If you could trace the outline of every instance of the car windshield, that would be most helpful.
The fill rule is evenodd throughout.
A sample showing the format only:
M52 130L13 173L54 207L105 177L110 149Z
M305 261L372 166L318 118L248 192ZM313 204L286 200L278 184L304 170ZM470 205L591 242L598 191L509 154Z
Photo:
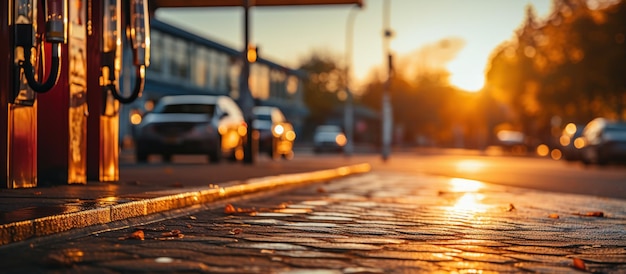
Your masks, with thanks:
M334 133L341 132L341 129L337 126L320 126L316 128L316 132L319 133L323 133L327 132Z
M200 114L206 114L210 115L214 113L215 105L200 104L173 104L165 106L160 113L177 113Z
M271 121L271 115L267 114L258 114L257 116L256 114L256 119L266 121Z

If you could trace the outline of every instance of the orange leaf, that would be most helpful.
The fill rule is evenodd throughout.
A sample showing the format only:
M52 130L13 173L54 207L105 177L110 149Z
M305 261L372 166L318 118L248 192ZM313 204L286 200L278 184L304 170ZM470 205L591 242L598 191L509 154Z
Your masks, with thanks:
M555 213L550 214L548 217L554 219L559 219L559 215Z
M236 235L239 234L243 232L243 230L239 228L234 228L236 229L232 229L229 233L232 235Z
M224 213L229 214L235 213L236 211L235 207L231 204L228 204L225 206Z
M138 230L134 232L128 237L128 239L132 239L143 240L145 239L145 235L143 231L144 230Z
M585 270L586 270L586 266L583 260L578 258L573 258L573 264L576 269Z
M177 236L182 235L180 230L171 230L171 231L163 233L162 232L162 236L167 237L179 237Z
M594 211L596 212L588 212L584 215L586 216L595 217L604 217L604 216L603 212L599 211Z

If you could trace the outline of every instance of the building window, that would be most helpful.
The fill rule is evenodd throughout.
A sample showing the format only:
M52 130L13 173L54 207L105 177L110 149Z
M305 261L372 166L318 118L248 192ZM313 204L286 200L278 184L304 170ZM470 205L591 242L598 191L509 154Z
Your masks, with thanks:
M173 42L172 62L172 74L178 78L183 79L189 79L189 64L188 45L184 40L180 39L175 39Z
M300 82L297 76L291 75L290 75L287 80L286 85L286 89L288 94L293 96L294 95L298 92L299 88L299 82Z
M238 99L240 94L240 86L242 65L240 61L240 59L234 58L230 58L229 62L230 66L229 72L230 94L232 98Z
M220 93L226 94L228 92L229 80L229 58L227 54L221 53L216 53L216 62L214 62L216 65L215 71L214 71L217 78L216 81L216 90Z
M218 76L218 74L217 76L219 66L217 58L218 54L215 50L209 49L207 53L207 58L206 60L208 64L208 88L214 90L217 88Z
M152 30L150 34L151 38L151 43L150 52L151 50L150 59L150 66L148 67L150 71L159 74L162 72L164 48L163 47L163 42L161 33L158 31Z
M208 64L207 59L208 53L206 48L199 46L194 46L195 50L192 51L192 59L194 63L194 68L192 72L193 81L196 86L202 88L206 87L208 84L207 77L209 76L208 69Z
M253 97L259 99L266 99L270 97L270 90L269 92L270 84L270 70L267 65L256 63L252 63L250 69L250 78L249 80L250 90Z

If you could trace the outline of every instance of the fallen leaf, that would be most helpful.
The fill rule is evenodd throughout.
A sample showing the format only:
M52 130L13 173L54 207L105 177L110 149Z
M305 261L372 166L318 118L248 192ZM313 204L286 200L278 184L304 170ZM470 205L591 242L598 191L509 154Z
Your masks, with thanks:
M129 236L127 237L123 237L119 238L122 240L131 239L142 240L142 242L145 238L144 231L142 230L138 230L134 232Z
M583 260L578 258L573 258L573 264L574 268L582 270L586 270L586 266Z
M172 231L162 233L161 235L165 237L179 237L177 236L182 235L180 230L170 230Z
M585 214L580 213L576 213L573 215L576 215L586 217L604 217L604 213L601 211L590 211L592 212L583 213Z
M242 233L243 231L243 230L239 228L234 228L236 229L233 229L228 233L232 235L237 235Z
M232 214L237 212L236 211L235 207L232 204L228 204L225 206L224 213L228 214Z
M253 214L257 212L258 211L254 208L243 208L235 207L231 204L227 204L225 207L224 211L226 214L243 213L249 213Z
M604 213L600 211L596 211L592 212L588 212L585 214L586 216L595 217L604 217Z
M551 214L547 217L554 219L558 219L560 218L558 214L554 213Z
M508 212L515 210L516 209L514 205L511 203L510 203L507 209L507 211L510 211Z
M188 217L192 220L196 220L198 218L194 216L190 216Z

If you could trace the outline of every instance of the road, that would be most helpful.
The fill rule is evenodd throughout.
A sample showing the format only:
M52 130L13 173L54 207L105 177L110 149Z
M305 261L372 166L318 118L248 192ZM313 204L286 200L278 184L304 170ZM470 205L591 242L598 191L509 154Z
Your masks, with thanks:
M626 199L626 167L618 165L601 167L597 166L587 166L575 162L557 161L547 158L511 156L493 156L477 154L462 154L448 153L438 154L396 153L391 157L390 164L380 167L400 171L463 178L498 184L548 191L579 194L622 199Z
M358 153L348 157L337 154L314 154L309 151L298 151L295 158L289 161L273 161L263 155L259 156L256 164L264 166L265 170L260 173L254 169L246 170L239 174L226 174L219 172L223 167L238 164L225 162L215 165L206 164L205 156L175 156L173 164L161 163L158 157L152 158L150 164L136 165L128 158L121 168L121 176L123 183L139 182L150 176L151 182L169 186L204 186L210 183L266 176L268 170L276 174L305 172L314 167L319 169L332 168L337 166L365 162L374 164L375 169L462 178L497 184L548 191L598 196L611 198L626 199L626 166L615 165L603 167L593 166L585 166L580 163L571 163L564 161L556 161L548 158L499 155L487 155L476 151L458 150L412 150L401 152L394 152L386 163L382 161L380 155L373 153Z
M546 192L467 180L459 175L488 176L490 169L503 169L490 179L512 184L536 177L548 176L543 181L559 180L566 170L575 170L578 176L600 174L610 186L611 174L623 172L620 168L586 170L545 159L466 155L395 153L389 161L383 163L377 155L359 155L347 159L333 155L302 155L290 162L267 162L263 159L258 165L275 166L277 173L309 165L330 165L356 161L369 161L373 168L372 172L303 186L279 189L176 211L165 215L141 218L108 225L98 231L78 231L22 244L0 247L0 263L5 273L342 273L574 273L582 270L597 273L624 273L626 266L624 223L626 219L626 200ZM156 171L170 169L169 173L194 170L197 175L219 170L230 164L208 165L191 158L182 158L172 164L151 163L138 168Z

